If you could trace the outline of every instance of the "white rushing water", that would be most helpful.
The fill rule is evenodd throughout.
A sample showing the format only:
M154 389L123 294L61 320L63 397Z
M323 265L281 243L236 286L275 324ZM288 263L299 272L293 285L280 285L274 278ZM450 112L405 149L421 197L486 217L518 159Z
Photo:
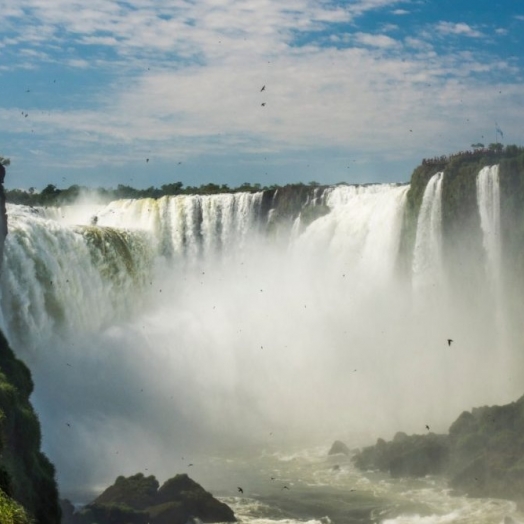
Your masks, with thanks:
M177 196L48 210L9 206L9 226L1 284L2 322L17 353L28 362L36 381L34 401L43 425L44 448L57 467L61 485L71 490L109 484L116 475L148 470L163 479L185 469L189 460L230 449L246 451L261 469L272 461L261 450L282 450L344 435L355 445L371 443L378 436L390 438L395 431L422 432L427 424L443 433L464 408L518 397L519 386L505 379L495 355L491 355L491 324L474 311L460 312L444 293L441 236L442 177L439 173L428 182L419 215L413 261L414 293L433 296L423 314L414 309L413 290L398 272L400 242L408 185L341 186L320 191L282 227L277 224L278 209L268 210L263 193L207 196ZM443 522L446 514L469 515L465 502L454 506L445 492L426 486L413 505L404 506L407 495L394 484L377 484L352 470L348 477L365 488L359 504L374 503L376 519L401 519L407 506L424 520L432 515L428 500L434 496L449 508L436 519L412 522ZM215 488L241 462L224 460L218 471L195 468L196 479ZM323 476L325 464L316 462L319 468L310 480L317 490L320 477L331 486L324 495L338 507L343 500L332 492L348 486ZM279 520L273 498L268 515L243 506L247 520ZM329 212L311 221L307 218L313 204ZM281 468L290 480L305 471ZM446 339L455 338L461 352L449 350ZM391 504L392 496L400 511L379 513ZM506 506L494 515L509 514Z
M481 226L483 234L483 243L487 258L487 273L492 283L494 295L499 299L502 273L501 231L500 222L500 198L499 175L499 165L483 167L477 177L476 185L478 206L481 222Z
M426 298L430 295L436 296L432 291L437 286L442 286L444 282L444 276L442 264L442 186L444 174L440 172L431 177L425 189L418 220L413 260L413 280L415 289Z

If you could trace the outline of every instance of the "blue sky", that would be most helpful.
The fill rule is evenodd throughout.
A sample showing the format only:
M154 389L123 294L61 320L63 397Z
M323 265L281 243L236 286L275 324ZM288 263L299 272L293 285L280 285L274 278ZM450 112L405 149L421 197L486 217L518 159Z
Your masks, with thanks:
M180 181L189 186L212 182L235 186L247 181L264 184L318 181L324 183L405 182L422 158L468 148L474 142L524 143L524 3L516 1L338 0L0 0L0 155L11 158L6 187L41 188L47 184L115 187L119 183L142 187ZM495 135L495 121L505 135Z

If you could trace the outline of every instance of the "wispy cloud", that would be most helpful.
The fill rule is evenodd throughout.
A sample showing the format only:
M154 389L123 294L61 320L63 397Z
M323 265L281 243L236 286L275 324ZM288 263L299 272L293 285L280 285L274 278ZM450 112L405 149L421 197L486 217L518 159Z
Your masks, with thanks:
M456 23L441 21L436 25L436 31L444 35L454 35L465 36L475 38L479 38L484 36L481 32L467 24L462 22Z
M383 48L389 48L398 47L399 43L394 39L386 35L380 34L377 35L364 33L357 33L355 36L355 41L359 44L366 46L376 47Z
M170 0L132 0L118 3L111 0L5 0L0 19L3 29L2 54L11 52L14 60L4 62L0 71L18 67L68 67L81 79L95 79L104 72L104 80L86 91L81 86L43 112L28 99L23 107L5 105L1 115L13 121L10 132L21 137L30 136L36 152L52 144L68 155L54 161L68 166L102 162L120 164L151 149L158 158L206 153L311 150L317 148L350 148L368 155L379 148L386 156L433 146L440 149L434 134L453 120L482 122L485 108L494 106L492 88L498 77L515 73L508 61L476 50L465 52L457 48L456 41L483 36L475 25L442 21L418 26L416 32L383 21L375 28L359 26L359 17L375 11L402 16L414 2L391 0L359 0L342 5L330 0L290 0L284 4L275 0ZM520 84L508 81L504 99L522 100ZM20 115L28 109L29 117Z

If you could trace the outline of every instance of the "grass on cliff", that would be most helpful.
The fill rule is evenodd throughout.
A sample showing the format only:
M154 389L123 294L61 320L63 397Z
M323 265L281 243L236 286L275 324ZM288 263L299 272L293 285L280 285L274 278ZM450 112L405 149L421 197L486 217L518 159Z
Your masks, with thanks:
M32 521L22 507L11 499L0 489L0 524L32 524Z

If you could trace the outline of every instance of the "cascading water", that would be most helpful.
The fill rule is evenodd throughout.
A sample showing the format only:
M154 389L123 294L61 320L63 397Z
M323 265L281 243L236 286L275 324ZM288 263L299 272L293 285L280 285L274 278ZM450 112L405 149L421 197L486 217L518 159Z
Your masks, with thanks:
M8 206L9 234L5 249L1 283L2 316L8 334L16 346L24 347L28 350L36 348L56 334L93 333L126 318L141 308L141 296L151 277L153 260L148 239L143 233L130 233L124 230L88 226L68 227L53 219L45 218L45 213L21 206Z
M499 169L498 165L483 167L477 177L476 183L478 207L481 221L481 226L483 234L483 243L487 259L486 269L488 277L491 281L493 288L494 295L498 298L500 297L501 275L502 270L501 265L501 247L500 206Z
M190 196L164 197L158 200L151 199L118 201L109 205L97 215L98 225L129 229L130 228L148 232L159 254L170 257L187 258L193 262L202 257L213 256L219 253L232 255L244 249L247 242L256 239L262 202L262 193L251 194L241 193L210 196Z
M9 207L10 228L1 283L2 310L7 333L19 355L31 365L36 385L34 400L44 427L44 447L58 468L60 484L71 487L111 482L116 474L130 474L147 469L162 477L185 469L188 456L225 447L269 446L269 440L333 438L335 434L351 432L352 438L373 438L399 430L424 432L426 424L442 432L464 407L516 395L517 386L497 376L496 358L478 364L478 352L484 348L487 325L473 330L451 301L443 312L438 299L421 315L414 316L411 288L395 273L408 185L338 186L317 192L295 214L286 214L264 202L264 193L206 196L182 196L49 210L35 210L14 206ZM428 282L437 283L432 294L442 296L441 173L428 182L418 220L413 269L415 291L428 291ZM459 355L445 350L450 333L462 342ZM473 367L477 371L466 389L456 387ZM311 205L318 205L324 216L306 220ZM289 225L278 230L277 217L288 216Z
M439 172L431 177L425 189L418 219L413 261L413 283L417 295L427 296L435 286L442 286L443 282L442 251L442 191L443 173Z

